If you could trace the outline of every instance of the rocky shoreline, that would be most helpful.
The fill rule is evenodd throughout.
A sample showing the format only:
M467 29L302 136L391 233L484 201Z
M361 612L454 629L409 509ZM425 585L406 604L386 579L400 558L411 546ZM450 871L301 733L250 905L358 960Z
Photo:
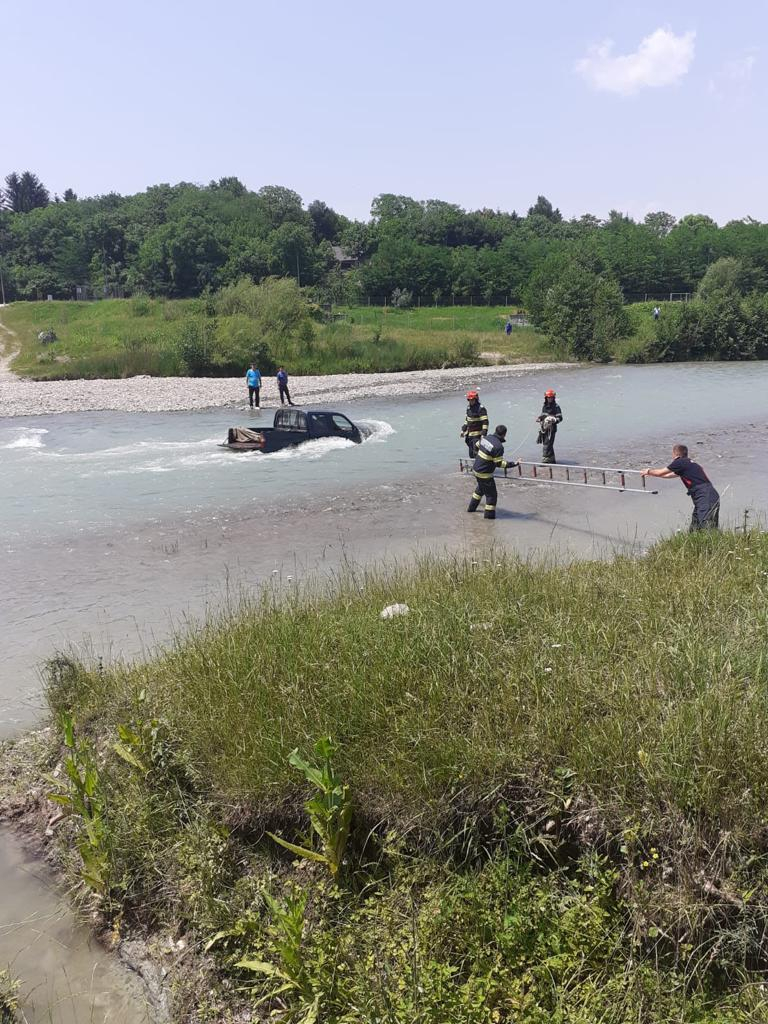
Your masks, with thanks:
M191 411L219 407L243 408L247 403L245 384L242 378L168 378L140 376L125 379L53 381L32 381L19 378L7 371L0 375L0 418L96 411L149 412ZM353 400L436 393L508 377L517 377L548 368L564 368L576 364L564 363L522 363L518 364L385 373L369 373L320 376L292 377L290 382L292 397L297 405L336 404ZM269 377L262 391L263 407L274 407L277 403L277 386Z

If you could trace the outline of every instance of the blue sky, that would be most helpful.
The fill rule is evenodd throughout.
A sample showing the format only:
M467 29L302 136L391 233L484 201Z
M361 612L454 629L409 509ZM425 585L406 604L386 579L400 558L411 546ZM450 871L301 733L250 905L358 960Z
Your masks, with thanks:
M568 216L589 212L604 217L612 207L640 218L650 210L708 213L721 222L748 215L768 221L766 113L768 3L763 0L634 3L570 0L445 2L393 0L385 5L339 0L277 2L140 0L129 5L38 0L33 20L21 12L11 18L4 0L0 52L6 87L0 125L0 174L31 168L53 192L72 187L80 195L139 191L157 182L196 181L237 174L251 189L277 183L295 189L307 202L319 197L348 216L367 217L372 197L384 191L523 212L543 192Z

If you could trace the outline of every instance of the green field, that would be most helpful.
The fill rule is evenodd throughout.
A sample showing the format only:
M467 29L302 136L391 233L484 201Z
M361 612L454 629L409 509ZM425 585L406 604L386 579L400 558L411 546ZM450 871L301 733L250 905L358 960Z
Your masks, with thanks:
M0 320L17 335L20 350L12 365L17 373L37 379L123 377L137 374L174 375L186 372L181 343L191 335L202 350L216 345L216 338L235 335L241 357L207 369L212 373L230 374L242 371L250 360L249 337L254 345L260 341L259 324L242 317L212 316L203 299L164 301L140 298L89 303L63 302L16 303L1 311ZM311 340L271 334L268 342L273 364L283 363L294 374L407 370L482 363L480 352L500 353L507 362L552 360L553 354L544 337L532 328L516 328L508 340L503 330L507 309L460 307L401 310L363 307L339 310L340 319L313 323ZM51 344L40 344L37 333L52 329L59 339Z
M56 720L75 724L53 762L67 755L67 781L55 784L71 815L63 834L74 889L119 932L128 925L162 937L181 937L198 958L179 988L178 1020L238 1019L235 1008L292 1021L489 1024L637 1024L744 1024L768 1020L768 1003L761 981L768 964L767 718L768 535L679 536L640 560L559 565L522 561L493 552L474 561L430 560L384 575L352 569L327 592L269 596L191 631L150 662L104 670L60 659L50 666L49 701ZM322 736L334 739L333 778L312 748ZM392 602L406 602L411 614L382 622L378 612ZM286 851L268 833L313 850L313 860ZM350 801L354 812L348 841L340 840L341 814ZM293 749L315 769L290 764Z

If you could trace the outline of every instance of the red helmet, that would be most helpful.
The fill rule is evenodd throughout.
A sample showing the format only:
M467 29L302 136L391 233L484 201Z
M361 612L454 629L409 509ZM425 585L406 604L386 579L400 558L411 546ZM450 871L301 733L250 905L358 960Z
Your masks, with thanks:
M469 401L473 401L479 398L479 394L477 390L469 390L466 395L466 397Z
M548 398L552 398L556 397L556 393L553 389L549 389L545 391L545 397Z

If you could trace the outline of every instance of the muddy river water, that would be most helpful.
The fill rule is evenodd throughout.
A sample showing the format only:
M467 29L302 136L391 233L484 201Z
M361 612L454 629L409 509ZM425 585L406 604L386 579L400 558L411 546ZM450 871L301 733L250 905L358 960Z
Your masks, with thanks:
M484 552L490 539L519 551L604 557L616 551L642 551L659 536L687 526L691 503L679 481L661 481L657 497L549 486L502 483L496 523L465 514L471 482L457 472L457 458L465 452L458 435L465 404L461 391L415 399L345 402L341 393L335 407L368 426L370 437L358 447L341 440L322 441L272 456L235 454L217 446L231 424L271 423L272 409L151 414L92 413L0 420L0 737L34 724L43 713L38 665L58 648L72 645L104 658L139 655L167 637L175 626L262 584L293 588L312 576L332 576L345 563L397 560L417 550ZM740 524L747 508L753 522L768 506L767 426L768 363L575 368L496 380L481 393L493 423L508 424L507 453L531 460L539 458L534 421L545 387L555 386L565 417L555 445L560 461L632 468L667 463L671 441L684 440L723 494L723 521ZM34 947L26 920L36 934L52 923L59 956L28 956L17 972L54 1006L54 1012L30 1010L30 1020L145 1020L139 1000L126 998L126 979L84 940L47 881L40 883L14 840L0 836L0 969ZM72 999L81 998L80 1017L71 1013ZM83 969L97 988L83 985ZM83 993L72 992L75 973ZM71 942L55 929L71 930Z

